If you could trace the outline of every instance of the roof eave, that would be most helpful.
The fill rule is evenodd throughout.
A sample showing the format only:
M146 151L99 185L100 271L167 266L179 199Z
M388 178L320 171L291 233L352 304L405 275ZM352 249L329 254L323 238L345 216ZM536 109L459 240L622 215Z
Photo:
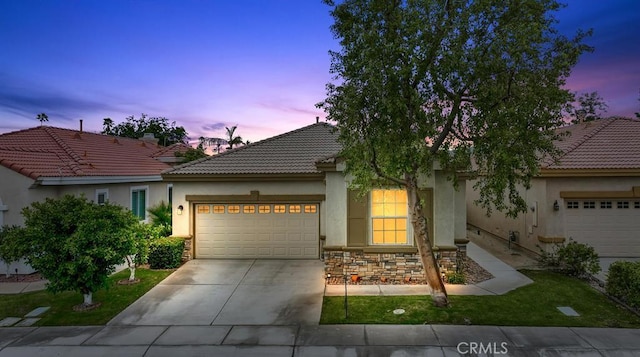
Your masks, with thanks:
M542 168L540 171L538 176L543 178L550 177L630 177L636 177L640 176L640 168L623 168L617 169L609 168L605 169L601 168L582 168L558 169Z
M205 181L210 182L238 182L261 181L265 182L270 181L323 181L326 175L322 172L317 173L289 173L267 174L181 174L163 173L162 177L165 181L180 182L201 182Z
M38 177L33 184L33 186L57 186L80 185L105 184L131 183L150 182L158 182L162 181L162 176L158 175L139 175L135 176L90 176L68 177Z

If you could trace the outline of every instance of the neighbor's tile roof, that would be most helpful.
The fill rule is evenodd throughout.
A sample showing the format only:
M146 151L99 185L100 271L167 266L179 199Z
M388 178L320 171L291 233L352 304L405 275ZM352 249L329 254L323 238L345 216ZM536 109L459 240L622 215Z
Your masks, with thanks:
M570 169L640 169L640 120L617 117L604 119L572 125L558 129L559 133L567 131L571 134L564 137L555 144L563 153L556 163L543 165L543 169L555 170Z
M141 140L117 137L46 126L32 128L0 135L0 164L21 174L34 179L49 177L115 176L140 176L157 175L171 166L156 159L172 155L172 150L181 150L179 145L168 149Z
M337 141L338 133L334 127L326 123L317 123L308 126L216 155L179 166L165 173L172 175L207 175L262 174L308 174L321 172L316 168L316 162L338 153L342 149Z

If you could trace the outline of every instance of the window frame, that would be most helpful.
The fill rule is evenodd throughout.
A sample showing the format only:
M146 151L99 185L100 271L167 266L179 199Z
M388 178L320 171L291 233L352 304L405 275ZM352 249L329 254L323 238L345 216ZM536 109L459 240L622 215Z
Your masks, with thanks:
M106 188L95 189L95 203L99 205L106 204L108 201L109 203L109 190L110 189ZM100 195L104 195L104 202L100 203L99 201L99 197Z
M374 191L383 191L404 191L406 195L406 191L402 189L390 188L380 188L378 189L373 189L369 192L368 213L368 244L371 246L383 247L396 246L400 246L407 247L414 246L414 241L409 238L413 236L412 226L410 225L408 206L406 207L406 216L373 216L373 207L374 203L373 196ZM374 219L381 219L379 218L396 219L405 219L405 243L400 243L396 242L392 243L374 243ZM406 205L408 201L407 197L407 200Z
M148 222L148 218L149 216L147 210L149 206L149 188L148 184L143 186L134 186L130 187L130 199L129 201L131 206L130 208L134 215L139 218L139 220L144 222ZM144 204L144 218L140 220L140 215L136 214L136 212L134 209L133 204L133 200L134 192L141 192L139 191L144 191L145 193Z

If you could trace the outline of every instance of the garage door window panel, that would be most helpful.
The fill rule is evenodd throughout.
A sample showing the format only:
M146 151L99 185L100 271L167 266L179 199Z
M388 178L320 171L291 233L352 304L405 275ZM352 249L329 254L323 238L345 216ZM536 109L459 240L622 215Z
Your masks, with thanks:
M213 208L213 213L216 214L221 214L225 213L225 206L223 205L214 205Z
M258 212L261 214L267 214L271 212L271 206L269 205L260 205L258 209Z
M299 205L290 205L289 208L289 213L295 213L293 214L301 213L301 206Z
M603 209L611 209L612 207L612 202L610 201L604 201L600 202L600 208Z
M276 213L281 214L286 213L286 206L284 205L274 205L274 213Z
M315 205L305 205L304 208L304 212L307 213L316 213L317 211L317 206Z
M568 201L567 204L567 208L570 209L578 209L579 207L579 202L575 201Z
M196 210L197 212L197 214L209 214L210 212L210 206L208 205L198 205Z
M255 206L253 205L244 205L243 208L243 213L248 214L254 214L255 212Z
M629 207L629 202L627 201L618 201L617 204L617 208L620 209L628 209Z
M229 205L227 208L227 213L232 214L239 214L240 212L240 206L238 205Z

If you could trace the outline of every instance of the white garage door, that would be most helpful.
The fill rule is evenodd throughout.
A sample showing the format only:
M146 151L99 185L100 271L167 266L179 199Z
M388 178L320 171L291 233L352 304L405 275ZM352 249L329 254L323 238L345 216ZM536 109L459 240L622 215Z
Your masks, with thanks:
M317 204L254 204L195 204L195 211L195 258L278 258L301 259L317 259L319 255L319 216Z
M601 257L640 257L640 201L630 200L567 200L565 218L566 236L578 242L592 245Z

